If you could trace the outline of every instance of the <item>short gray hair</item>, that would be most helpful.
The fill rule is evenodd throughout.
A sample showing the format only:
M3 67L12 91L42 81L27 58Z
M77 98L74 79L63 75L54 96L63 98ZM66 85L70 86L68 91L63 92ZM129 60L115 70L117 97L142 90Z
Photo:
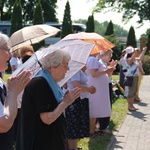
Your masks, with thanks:
M40 62L42 64L42 68L44 69L48 69L50 67L56 67L60 65L63 61L69 62L71 58L70 54L68 54L70 53L66 51L61 49L59 49L51 53L42 59Z
M10 48L9 37L6 35L2 33L0 33L0 50L8 50Z
M112 54L114 52L110 49L105 52L103 51L100 51L100 56L101 58L106 55L110 53Z

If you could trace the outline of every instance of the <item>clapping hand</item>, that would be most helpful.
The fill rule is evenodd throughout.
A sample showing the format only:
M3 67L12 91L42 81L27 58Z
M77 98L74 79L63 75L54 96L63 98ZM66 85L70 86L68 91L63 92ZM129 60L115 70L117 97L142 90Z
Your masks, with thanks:
M96 93L96 88L94 86L90 86L92 87L89 87L89 92L92 94Z
M22 93L23 88L24 89L31 79L30 80L31 74L31 72L29 71L23 71L23 72L16 76L9 78L8 77L7 84L8 91L16 93L18 95L21 91Z
M113 60L111 61L109 66L111 67L115 67L118 63L118 61L116 60L111 59Z
M69 91L69 90L66 92L63 100L67 105L69 105L75 101L80 95L81 91L81 88L75 87L74 89Z

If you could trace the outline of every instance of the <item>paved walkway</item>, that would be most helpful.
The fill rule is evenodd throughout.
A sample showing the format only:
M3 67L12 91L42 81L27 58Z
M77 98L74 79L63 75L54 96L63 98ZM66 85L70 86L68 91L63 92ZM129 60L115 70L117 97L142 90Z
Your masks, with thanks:
M142 80L142 83L140 89L140 97L142 100L141 102L137 103L135 103L135 106L139 108L139 110L135 112L129 112L126 117L123 124L121 126L114 134L114 136L112 136L111 142L108 148L108 150L150 150L150 76L144 76Z

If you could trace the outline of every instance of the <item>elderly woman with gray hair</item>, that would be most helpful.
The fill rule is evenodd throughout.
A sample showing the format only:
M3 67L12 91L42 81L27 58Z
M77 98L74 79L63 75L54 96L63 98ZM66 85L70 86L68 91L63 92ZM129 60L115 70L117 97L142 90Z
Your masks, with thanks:
M102 64L105 69L112 67L113 67L114 69L117 64L117 60L111 60L113 52L111 49L105 52L101 51L100 52L100 58L99 62ZM100 125L100 131L105 132L109 132L108 125L109 127L110 116L106 116L108 117L101 117L97 119L99 121ZM110 105L112 108L112 81L111 77L113 72L114 71L109 72L106 74L108 82L106 84L110 85L109 86L109 91L107 91L107 93L109 96ZM104 101L106 98L107 97L103 97Z
M68 64L70 60L70 56L69 53L63 50L57 50L46 56L40 61L42 65L43 70L39 71L35 77L31 81L27 86L24 91L22 102L21 115L19 125L19 132L16 146L16 150L51 150L65 150L65 145L66 123L63 112L72 102L80 96L81 88L74 88L73 90L69 91L64 95L61 89L57 83L64 78L66 73L69 69Z
M1 77L0 80L0 149L3 150L13 150L13 133L12 126L17 113L17 97L18 95L24 88L28 83L30 81L30 77L31 75L30 71L24 71L19 75L15 77L10 77L7 81L7 82L6 86L4 82ZM0 72L4 72L8 67L8 63L7 63L11 57L11 53L9 51L10 48L9 43L9 38L4 34L0 33Z
M89 94L89 104L90 122L90 136L93 137L101 135L102 134L101 130L100 132L96 132L96 120L97 118L108 117L111 115L111 107L109 97L109 91L108 78L108 74L112 72L115 68L113 67L106 68L103 64L99 62L97 58L96 58L98 54L93 54L95 55L92 55L88 58L86 66L87 67L86 71L87 77L87 82L88 86L94 86L96 89L96 93L94 94Z

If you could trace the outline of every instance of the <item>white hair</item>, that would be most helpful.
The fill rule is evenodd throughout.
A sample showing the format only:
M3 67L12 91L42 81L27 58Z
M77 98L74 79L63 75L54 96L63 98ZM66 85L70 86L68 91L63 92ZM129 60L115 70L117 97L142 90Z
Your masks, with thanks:
M56 67L60 65L63 61L69 62L69 61L71 58L70 54L68 54L70 53L66 51L61 49L59 49L55 51L44 57L40 62L42 64L42 68L44 69L48 69L50 67Z
M8 50L10 48L9 41L9 37L6 35L2 33L0 33L0 50Z
M100 51L100 57L103 58L101 57L105 56L110 53L112 53L114 52L110 49L105 52L103 51Z

